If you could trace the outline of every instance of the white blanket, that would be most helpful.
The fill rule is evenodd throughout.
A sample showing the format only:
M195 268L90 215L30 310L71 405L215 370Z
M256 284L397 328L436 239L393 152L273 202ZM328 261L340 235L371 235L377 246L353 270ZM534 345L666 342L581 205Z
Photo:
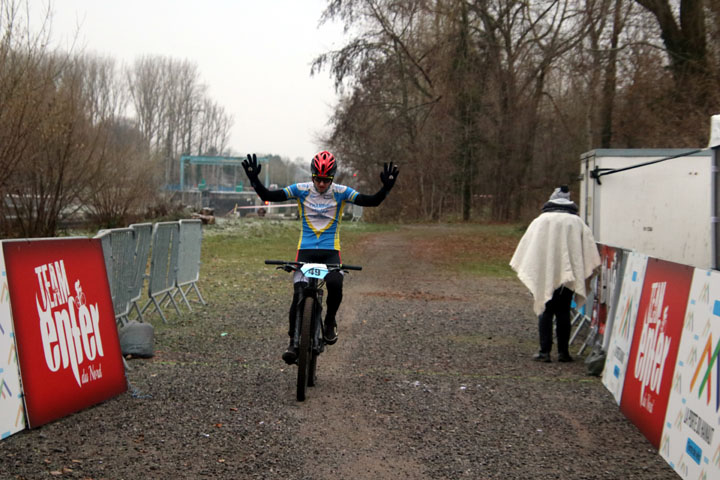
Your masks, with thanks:
M519 278L532 294L534 299L533 310L539 316L544 310L545 303L551 299L554 291L562 285L575 292L575 302L579 307L585 303L589 281L600 265L601 261L596 244L591 231L579 216L562 212L548 212L540 215L533 221L520 241L510 262L510 266L517 272Z

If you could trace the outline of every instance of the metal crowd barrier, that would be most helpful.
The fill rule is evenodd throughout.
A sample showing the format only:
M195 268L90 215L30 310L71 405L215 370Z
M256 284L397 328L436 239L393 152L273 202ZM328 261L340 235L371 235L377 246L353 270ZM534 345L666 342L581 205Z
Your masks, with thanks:
M148 260L151 246L153 226L152 223L144 223L140 224L133 224L129 226L133 230L135 239L135 261L129 282L130 297L130 305L129 312L136 310L139 321L143 321L142 313L138 305L142 295Z
M130 314L135 308L141 321L142 316L136 302L141 298L150 247L152 223L133 224L128 228L102 230L96 235L101 241L116 319L119 327L129 321Z
M174 297L179 293L185 303L192 311L187 295L193 289L201 304L206 305L198 287L202 232L202 222L198 220L182 220L178 222L167 222L134 224L127 228L102 230L95 236L101 240L116 319L119 327L130 321L131 314L135 312L138 320L143 321L143 314L152 306L150 313L158 310L164 323L168 323L161 306L163 302L172 303L177 313L182 314ZM145 278L148 278L148 301L142 309L137 305L142 296ZM151 245L150 274L146 274Z
M167 299L172 303L178 315L181 314L172 294L176 287L177 268L179 255L179 222L159 222L154 225L152 237L152 251L148 292L149 300L140 312L144 313L152 304L153 309L150 313L155 311L159 312L164 323L168 323L160 304Z
M362 217L363 209L363 208L364 207L353 204L352 207L352 214L351 221L355 222L356 221L360 221Z
M575 326L575 330L572 334L569 340L569 344L572 345L581 332L586 326L588 330L586 337L577 353L581 355L588 346L595 340L598 331L596 326L592 325L591 316L586 314L586 310L587 302L585 306L578 309L576 305L571 308L571 313L573 317L571 321L571 328Z
M199 269L201 261L202 220L179 220L179 249L178 266L176 282L176 289L172 296L174 297L178 292L189 310L192 311L187 295L192 288L197 295L199 302L206 306L206 304L197 285L199 278Z
M130 309L130 295L128 281L128 273L132 271L135 259L134 257L133 232L131 228L119 228L121 229L101 230L96 236L101 242L116 320L119 326L127 322Z

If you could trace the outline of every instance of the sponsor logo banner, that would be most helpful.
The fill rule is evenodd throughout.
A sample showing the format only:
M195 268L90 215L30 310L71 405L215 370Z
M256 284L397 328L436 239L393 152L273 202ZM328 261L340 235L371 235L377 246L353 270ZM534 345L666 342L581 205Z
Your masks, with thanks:
M660 450L661 455L681 477L688 479L720 479L720 390L720 272L696 269L694 273L672 385L665 418Z
M100 240L81 239L51 239L3 243L24 396L29 427L38 426L109 398L125 391L126 385L114 314Z
M612 393L617 403L620 404L627 365L629 357L642 290L648 258L647 255L632 252L627 255L620 292L616 307L613 312L612 329L602 380L607 389Z
M621 410L645 435L655 448L659 448L661 436L683 325L691 282L694 268L687 266L652 258L648 261L640 304L638 310L630 356L629 356L620 406Z
M25 418L17 359L14 330L12 322L8 284L2 249L0 247L0 439L3 439L25 428Z

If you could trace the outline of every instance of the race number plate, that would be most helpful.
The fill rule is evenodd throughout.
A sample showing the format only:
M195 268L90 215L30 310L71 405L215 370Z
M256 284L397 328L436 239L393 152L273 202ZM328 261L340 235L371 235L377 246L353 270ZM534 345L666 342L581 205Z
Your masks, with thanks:
M308 278L312 278L323 279L328 273L328 267L324 264L317 264L310 263L302 265L301 269L302 274Z

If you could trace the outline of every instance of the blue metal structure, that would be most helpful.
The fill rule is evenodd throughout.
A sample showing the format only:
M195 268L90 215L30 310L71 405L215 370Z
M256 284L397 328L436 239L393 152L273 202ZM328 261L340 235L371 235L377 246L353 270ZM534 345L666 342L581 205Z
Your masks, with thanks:
M205 165L228 166L240 167L244 157L215 156L198 156L184 155L180 157L180 190L184 192L185 181L184 174L185 163L187 162L192 165ZM268 164L269 162L269 157L257 157L258 162ZM269 185L269 174L267 166L265 169L265 184Z

